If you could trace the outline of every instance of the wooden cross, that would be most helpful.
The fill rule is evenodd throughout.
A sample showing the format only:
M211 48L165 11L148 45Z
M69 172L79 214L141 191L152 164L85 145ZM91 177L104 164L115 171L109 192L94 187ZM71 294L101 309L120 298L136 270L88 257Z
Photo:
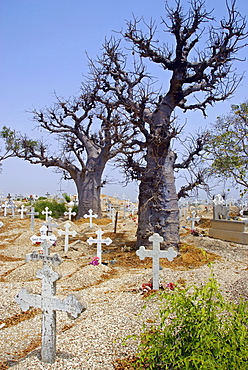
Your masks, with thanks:
M56 310L67 312L72 318L77 318L86 308L78 301L74 295L70 295L65 299L60 299L55 296L56 292L56 282L59 278L59 274L51 269L48 264L45 264L42 269L37 271L36 276L42 280L42 290L41 295L37 294L31 294L23 287L17 295L16 294L15 300L20 306L23 311L27 311L31 307L40 308L42 311L42 338L41 357L43 362L50 363L54 363L56 356Z
M72 212L72 208L70 208L69 207L68 212L64 212L65 217L67 214L69 219L71 222L71 216L75 216L76 214L76 212Z
M46 223L45 221L43 224L44 225L47 227L47 235L51 235L52 233L52 229L53 227L57 228L58 224L56 223L52 223L52 219L53 220L51 216L49 216Z
M200 218L199 216L196 216L196 212L194 210L192 213L192 217L187 217L186 221L187 219L187 221L191 221L191 230L194 230L195 226L195 221L198 222L199 222Z
M68 252L68 246L69 240L69 236L73 236L73 237L78 233L74 230L70 231L69 230L71 226L72 225L68 222L66 222L64 226L65 227L65 231L64 231L60 229L58 229L58 232L59 236L64 235L65 235L65 240L64 251L67 252Z
M171 247L168 248L168 250L160 250L160 243L164 241L163 237L162 237L157 233L155 233L149 237L149 242L150 240L153 244L153 249L151 250L146 250L144 246L142 246L136 251L136 255L142 260L147 257L151 257L153 260L153 265L152 269L153 273L153 289L158 291L159 287L159 259L162 258L167 258L170 262L177 256L177 252Z
M39 212L35 212L34 207L31 207L31 211L26 214L31 216L31 230L34 231L34 216L39 215Z
M23 204L22 204L21 208L17 211L21 213L21 219L25 218L24 217L24 212L28 211L27 210Z
M91 229L93 225L92 224L92 218L96 218L99 216L96 214L93 215L93 210L91 209L89 209L89 215L85 214L84 217L85 218L89 218L90 220L90 227Z
M47 216L52 214L52 212L51 210L50 212L48 207L45 207L45 210L42 211L42 214L46 216L46 219L45 219L47 223L48 218L49 217Z
M40 231L41 235L39 236L34 235L29 239L34 243L41 243L45 241L45 240L49 241L51 245L55 243L57 239L56 239L55 235L51 234L52 235L46 235L47 233L47 228L44 224L40 229Z
M104 244L109 245L113 242L112 241L109 237L105 239L102 239L102 235L105 233L100 229L96 231L97 237L97 239L93 239L91 236L87 241L91 246L93 243L97 243L97 257L99 258L99 262L101 265L101 258L102 252L101 245Z

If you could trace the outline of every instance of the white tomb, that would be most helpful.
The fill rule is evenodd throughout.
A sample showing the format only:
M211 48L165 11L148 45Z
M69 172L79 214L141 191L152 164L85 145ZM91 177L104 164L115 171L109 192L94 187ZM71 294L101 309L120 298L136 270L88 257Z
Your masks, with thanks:
M171 247L168 248L168 250L160 250L160 243L164 241L163 237L161 237L158 233L154 233L154 234L150 236L148 240L152 242L153 244L153 249L151 250L146 250L144 246L140 246L139 250L136 251L136 255L142 260L147 257L151 257L153 260L153 265L152 269L153 273L153 289L158 291L159 287L159 259L161 258L165 258L169 260L170 262L177 256L177 252Z

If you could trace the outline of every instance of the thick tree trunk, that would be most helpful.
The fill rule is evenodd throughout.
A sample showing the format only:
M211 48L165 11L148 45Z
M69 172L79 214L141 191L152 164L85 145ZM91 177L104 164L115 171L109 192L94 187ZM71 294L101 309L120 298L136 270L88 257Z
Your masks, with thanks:
M147 166L139 187L139 221L137 235L137 247L142 245L149 246L152 244L148 241L149 236L155 232L164 238L164 242L161 246L162 248L166 248L170 246L177 248L179 241L179 221L178 202L175 184L173 165L175 160L175 156L171 149L167 150L167 155L163 156L154 157L152 153L158 153L157 147L154 151L151 147L147 153Z

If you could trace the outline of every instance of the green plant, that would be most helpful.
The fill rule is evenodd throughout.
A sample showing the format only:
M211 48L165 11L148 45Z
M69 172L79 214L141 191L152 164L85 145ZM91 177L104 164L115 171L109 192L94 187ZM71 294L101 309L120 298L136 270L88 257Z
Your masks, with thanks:
M67 193L63 193L62 195L66 202L69 203L71 201L70 197Z
M45 219L45 215L42 214L42 210L43 212L47 206L51 212L52 211L51 217L56 218L62 217L65 211L67 210L64 202L62 203L55 200L38 200L34 205L35 211L40 213L38 217L41 219Z
M200 287L180 288L176 287L175 291L162 292L159 314L159 323L148 328L141 334L141 341L134 365L134 369L179 370L234 370L247 368L248 360L248 336L247 329L248 317L247 312L248 304L242 300L237 304L225 299L221 293L215 279L211 277L208 282Z

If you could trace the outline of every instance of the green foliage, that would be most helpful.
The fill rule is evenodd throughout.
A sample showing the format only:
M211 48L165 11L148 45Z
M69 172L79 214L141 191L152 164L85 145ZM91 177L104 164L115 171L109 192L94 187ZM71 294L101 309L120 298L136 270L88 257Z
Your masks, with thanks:
M62 195L63 197L66 201L68 204L71 200L70 197L67 193L63 193Z
M211 278L206 284L199 287L184 288L162 293L159 315L159 324L146 329L141 335L141 342L135 363L135 369L174 370L234 370L247 368L248 354L248 339L247 324L248 320L247 303L241 300L238 305L226 300L222 295L215 279Z
M64 202L62 203L58 202L55 200L38 200L34 205L35 211L40 213L38 217L41 219L45 219L45 215L42 215L42 211L44 211L47 206L51 212L52 211L51 217L56 218L62 217L65 211L67 210Z
M212 130L209 134L209 139L208 144L205 149L208 154L208 157L212 159L212 163L210 171L215 176L227 178L231 178L237 187L241 186L241 195L248 191L248 103L246 102L240 105L233 105L231 113L229 115L217 118Z

